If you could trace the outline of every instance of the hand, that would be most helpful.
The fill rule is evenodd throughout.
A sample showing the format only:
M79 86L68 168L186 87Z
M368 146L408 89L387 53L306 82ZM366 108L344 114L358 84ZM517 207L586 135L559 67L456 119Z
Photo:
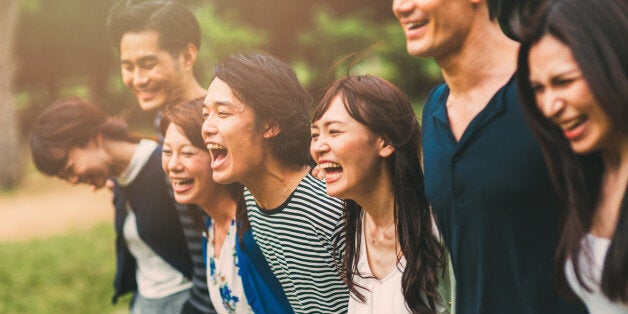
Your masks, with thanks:
M312 176L320 180L324 180L326 175L326 173L325 169L321 168L320 165L316 165L311 171Z

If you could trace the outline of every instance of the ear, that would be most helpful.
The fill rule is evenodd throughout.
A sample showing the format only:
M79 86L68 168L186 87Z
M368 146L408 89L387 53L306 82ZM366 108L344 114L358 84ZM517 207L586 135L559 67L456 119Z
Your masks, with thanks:
M181 51L179 55L179 60L183 69L190 70L192 70L193 67L197 57L198 50L196 46L190 43L188 43Z
M263 136L264 139L269 139L274 137L280 134L281 130L278 124L274 121L272 121L264 123Z
M389 157L394 153L395 149L389 142L380 137L377 141L378 141L379 151L379 156L383 158L385 158Z

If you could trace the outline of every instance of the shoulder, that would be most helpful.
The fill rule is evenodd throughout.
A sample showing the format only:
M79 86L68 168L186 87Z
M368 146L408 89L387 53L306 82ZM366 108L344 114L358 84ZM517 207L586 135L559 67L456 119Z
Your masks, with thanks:
M446 102L447 97L449 93L449 88L445 83L441 83L430 90L430 91L425 101L423 109L423 114L431 112Z
M314 209L323 208L333 211L341 211L343 206L342 201L337 198L329 196L326 191L326 183L317 179L308 173L304 178L299 185L293 196L292 202L295 202L313 205Z

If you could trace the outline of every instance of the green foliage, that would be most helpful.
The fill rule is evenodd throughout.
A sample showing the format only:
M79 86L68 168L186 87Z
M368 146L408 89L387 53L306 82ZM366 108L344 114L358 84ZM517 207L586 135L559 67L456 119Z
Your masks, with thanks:
M299 76L305 86L314 91L319 91L332 80L347 74L371 74L381 76L396 84L412 98L423 98L428 91L440 80L440 71L436 64L429 60L422 60L409 56L406 51L404 35L397 21L389 19L382 21L377 19L372 11L366 8L341 15L334 14L332 9L322 7L313 11L313 26L298 35L299 48L293 56Z
M243 25L239 23L240 20L235 12L228 12L218 13L212 3L205 2L193 10L199 22L202 32L202 41L196 65L199 81L203 86L208 86L211 75L211 70L215 64L228 55L234 53L253 50L260 50L268 41L268 34L263 31L254 29Z
M128 313L129 295L122 298L116 306L111 305L110 300L113 293L112 285L115 266L114 249L114 234L111 222L97 226L86 231L76 232L46 239L23 242L0 244L0 301L0 313Z

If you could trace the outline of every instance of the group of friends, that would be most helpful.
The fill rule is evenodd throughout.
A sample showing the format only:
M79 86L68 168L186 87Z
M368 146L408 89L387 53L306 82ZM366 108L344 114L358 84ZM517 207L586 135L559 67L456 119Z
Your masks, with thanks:
M586 313L628 313L628 49L625 38L628 28L628 2L621 0L547 0L525 18L515 41L504 34L497 20L503 5L499 0L392 0L392 9L404 31L409 55L436 60L446 82L433 88L424 105L420 124L406 95L390 82L374 75L348 75L333 82L317 105L300 83L290 65L262 52L231 54L215 66L209 88L202 88L192 72L200 45L200 28L193 14L176 1L121 1L113 7L106 23L114 46L119 50L123 83L135 94L142 109L155 112L160 140L141 138L130 133L124 121L106 116L98 107L76 97L59 100L44 110L35 124L31 140L32 159L40 172L99 189L113 182L117 265L113 299L132 291L131 313Z

